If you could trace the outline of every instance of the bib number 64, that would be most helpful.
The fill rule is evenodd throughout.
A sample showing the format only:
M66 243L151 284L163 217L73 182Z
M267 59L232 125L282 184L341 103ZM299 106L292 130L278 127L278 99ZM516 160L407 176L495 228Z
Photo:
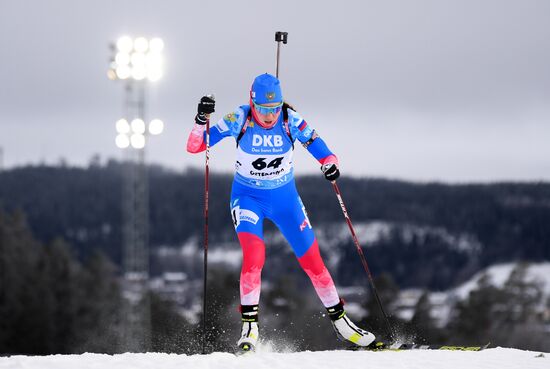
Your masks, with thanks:
M268 158L259 158L252 162L252 166L257 170L262 170L266 168L272 168L277 169L281 164L284 157L278 157L268 162L267 164L265 160Z

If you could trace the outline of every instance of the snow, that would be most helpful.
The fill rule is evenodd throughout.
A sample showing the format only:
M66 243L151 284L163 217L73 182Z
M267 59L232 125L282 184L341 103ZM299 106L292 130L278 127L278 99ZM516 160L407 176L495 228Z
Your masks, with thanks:
M477 352L466 352L423 350L392 352L354 352L350 351L286 352L277 352L269 345L260 346L258 353L237 357L229 353L214 353L206 355L183 355L156 353L111 355L99 354L39 356L32 357L24 356L0 357L0 369L107 369L147 369L151 368L174 369L191 368L195 369L217 368L230 369L234 368L273 369L281 368L288 369L298 368L302 369L339 368L346 369L367 367L371 369L381 368L386 369L462 369L466 368L487 369L548 369L550 365L550 354L504 348L495 348Z
M316 228L316 235L320 245L326 249L331 249L336 248L340 245L349 242L351 239L351 235L348 227L346 223L342 221L339 222L327 223ZM353 224L356 235L360 244L364 247L368 247L381 239L388 238L394 224L389 222L381 221L372 221L368 222L358 222Z
M455 289L453 293L461 299L466 299L471 291L477 288L478 282L481 278L483 274L487 273L493 285L497 287L502 288L513 270L517 265L517 263L508 263L504 264L500 264L489 267L489 268L478 273L467 282ZM542 291L545 296L550 296L550 283L549 279L550 273L550 263L547 262L543 263L535 263L529 264L526 273L526 280L530 282L535 281L540 283L543 289Z
M468 298L470 292L478 288L478 282L485 273L490 277L490 283L496 287L502 288L508 279L511 273L518 264L518 262L494 265L479 272L463 284L447 291L439 292L429 292L429 300L432 307L430 314L435 320L438 327L443 327L447 325L453 305L458 301L464 300ZM534 281L538 282L543 295L541 309L546 309L544 304L550 296L550 262L544 262L542 263L533 263L527 264L526 277L526 281L530 282ZM400 291L396 306L396 315L400 318L408 321L413 317L416 305L424 290L418 289L408 289Z
M444 228L397 222L391 222L380 220L354 223L354 229L360 245L364 247L369 247L374 245L380 241L389 238L393 229L398 230L406 242L412 242L414 236L422 240L429 235L433 235L438 237L446 243L449 248L462 252L469 253L479 253L483 247L480 242L473 234L463 233L453 234ZM345 222L325 223L316 229L316 234L320 245L326 246L326 250L348 242L351 238L349 229Z

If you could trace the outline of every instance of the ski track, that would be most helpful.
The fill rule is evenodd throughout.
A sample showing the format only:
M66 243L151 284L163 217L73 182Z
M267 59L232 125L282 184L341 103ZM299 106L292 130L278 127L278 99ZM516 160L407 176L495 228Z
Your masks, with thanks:
M367 368L372 369L465 369L550 369L550 353L545 353L539 358L540 352L526 351L504 348L487 349L481 352L467 352L420 350L395 352L309 351L292 353L274 352L268 348L263 351L261 347L257 353L237 357L229 353L214 353L207 355L183 355L156 353L135 354L129 353L117 355L94 354L88 353L80 355L22 356L0 357L0 369L158 369L182 369L186 368L201 369L221 368L225 369L242 368L267 369L290 369L294 368L307 369L329 368L334 369Z

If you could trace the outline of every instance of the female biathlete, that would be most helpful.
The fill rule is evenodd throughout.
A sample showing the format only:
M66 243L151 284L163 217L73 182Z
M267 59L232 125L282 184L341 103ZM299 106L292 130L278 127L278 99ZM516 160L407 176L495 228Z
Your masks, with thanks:
M279 79L267 73L255 78L251 88L249 104L241 106L221 119L210 129L210 145L214 145L227 136L235 138L237 147L236 170L232 187L230 207L235 229L243 252L243 262L240 277L240 296L242 319L242 334L237 344L243 350L253 350L259 338L258 321L258 308L261 285L261 273L265 258L265 247L263 239L263 219L267 218L274 222L291 246L302 268L309 277L321 301L327 310L338 336L359 346L374 345L375 335L357 327L347 316L331 276L321 257L318 244L304 206L296 189L293 172L293 155L294 143L297 139L320 163L325 177L331 181L339 177L338 160L311 126L284 102ZM188 138L187 151L195 154L206 149L205 125L215 107L215 101L207 96L200 99L194 127Z

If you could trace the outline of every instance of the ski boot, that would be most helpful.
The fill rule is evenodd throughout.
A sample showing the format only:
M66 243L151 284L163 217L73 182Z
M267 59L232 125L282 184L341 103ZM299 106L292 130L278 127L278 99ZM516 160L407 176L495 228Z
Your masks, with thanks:
M341 300L337 305L327 308L328 313L338 338L352 343L357 346L366 347L370 347L371 344L375 343L375 336L371 333L356 326L347 316L343 306L343 302Z
M240 338L237 343L238 347L238 353L242 354L247 352L254 351L258 340L259 335L258 318L258 305L241 305L241 311L242 317L241 319L243 324Z

